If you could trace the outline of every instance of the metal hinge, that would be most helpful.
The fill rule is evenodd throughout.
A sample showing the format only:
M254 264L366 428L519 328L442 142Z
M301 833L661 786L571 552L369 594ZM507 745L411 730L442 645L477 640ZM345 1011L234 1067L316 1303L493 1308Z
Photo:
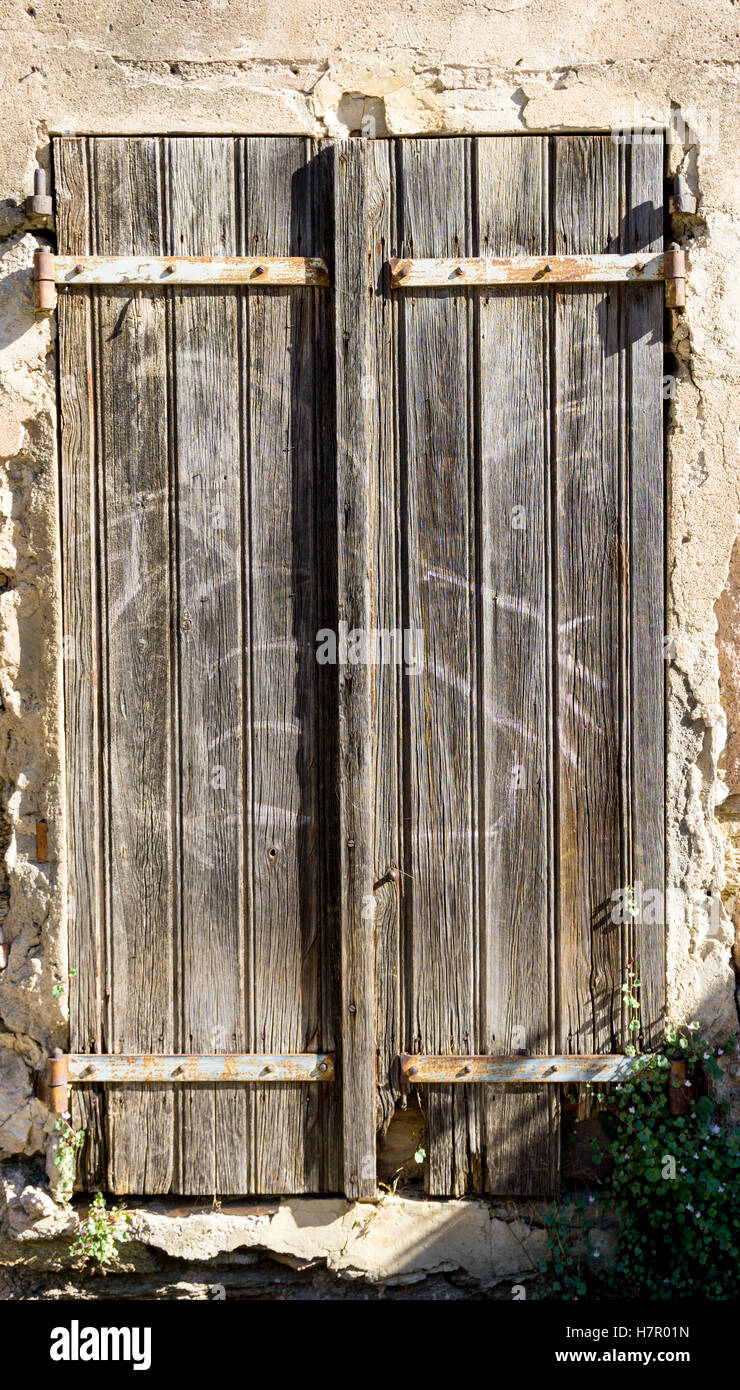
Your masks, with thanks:
M34 175L34 193L25 198L24 207L27 217L51 217L53 213L53 201L46 189L46 174L42 168L36 168Z
M681 308L685 302L684 292L686 273L684 254L675 242L665 254L523 256L508 258L393 258L390 263L392 289L488 287L536 285L553 286L627 283L632 285L665 281L667 305Z
M215 1084L293 1082L333 1082L335 1078L335 1057L333 1053L273 1054L78 1054L64 1054L56 1048L47 1060L45 1074L40 1080L39 1095L45 1099L54 1113L66 1113L69 1107L69 1086L80 1084L115 1083L144 1084L148 1083Z
M159 289L176 288L246 286L253 288L281 286L286 288L327 287L330 283L328 267L324 259L307 257L231 257L65 256L39 249L34 260L35 302L38 311L50 312L56 307L58 288L71 289L108 286Z
M684 252L675 241L665 255L665 269L666 303L668 307L675 308L685 307L686 264Z

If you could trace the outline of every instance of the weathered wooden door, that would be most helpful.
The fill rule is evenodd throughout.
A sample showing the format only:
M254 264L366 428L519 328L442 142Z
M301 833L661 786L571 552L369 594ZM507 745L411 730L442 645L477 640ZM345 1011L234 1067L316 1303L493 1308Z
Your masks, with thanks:
M614 920L613 895L631 884L663 892L663 539L662 287L391 290L388 258L662 250L662 142L573 136L326 142L297 139L61 139L54 142L59 251L70 255L325 256L332 289L101 289L59 296L69 861L72 1051L97 1053L337 1053L337 1084L125 1085L75 1091L76 1114L87 1129L84 1181L128 1192L373 1192L375 1143L400 1101L398 1053L620 1053L628 1040L619 990L631 959L642 977L644 1047L659 1037L664 997L662 920ZM556 1186L560 1140L555 1086L424 1086L430 1192L546 1193ZM340 625L416 635L415 661L320 665L316 634Z

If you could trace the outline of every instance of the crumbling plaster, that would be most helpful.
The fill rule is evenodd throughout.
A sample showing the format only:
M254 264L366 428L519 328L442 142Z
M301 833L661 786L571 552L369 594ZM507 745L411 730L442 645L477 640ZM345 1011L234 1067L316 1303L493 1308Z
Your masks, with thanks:
M228 4L226 0L123 0L114 10L77 0L3 2L4 50L0 87L0 787L2 802L0 905L0 1157L36 1154L42 1146L47 1113L31 1093L30 1071L49 1047L65 1041L65 898L60 606L53 320L34 319L31 284L32 250L51 230L26 218L22 207L37 161L48 167L50 133L234 132L395 135L611 129L649 123L671 126L670 165L683 169L698 200L697 216L675 218L674 229L690 255L686 314L674 316L673 354L665 369L676 376L668 452L668 612L673 655L668 665L669 992L674 1017L696 1017L718 1038L737 1026L731 953L740 892L740 731L737 713L740 641L737 547L740 483L737 430L740 424L740 132L738 10L731 0L699 0L692 5L625 0L606 6L582 0L417 0L372 0L356 9L323 0ZM49 861L35 863L35 820L49 826ZM728 1064L727 1094L740 1090Z
M292 1198L275 1201L230 1202L219 1208L148 1201L130 1210L129 1242L121 1246L115 1276L153 1277L158 1292L164 1282L180 1284L182 1291L174 1296L193 1296L193 1286L203 1285L200 1297L215 1297L214 1290L234 1270L264 1258L297 1271L322 1270L343 1286L356 1282L387 1286L429 1285L429 1281L443 1277L476 1292L503 1285L506 1297L522 1296L547 1252L546 1207L540 1203L493 1203L465 1200L436 1201L388 1193L377 1204L365 1205L336 1198ZM12 1296L14 1279L26 1290L40 1277L45 1296L59 1296L58 1276L69 1271L68 1244L78 1228L78 1214L57 1207L48 1194L28 1182L21 1166L0 1174L0 1298L3 1294L3 1271ZM606 1260L614 1250L615 1222L595 1205L590 1214L590 1243ZM582 1220L574 1208L563 1214L575 1231ZM73 1292L95 1297L89 1286L76 1281Z

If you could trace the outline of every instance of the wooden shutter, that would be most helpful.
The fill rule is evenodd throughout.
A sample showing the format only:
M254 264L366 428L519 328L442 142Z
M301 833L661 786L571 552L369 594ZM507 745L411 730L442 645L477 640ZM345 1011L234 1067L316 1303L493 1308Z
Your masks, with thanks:
M376 473L383 552L382 605L426 633L425 671L402 680L397 716L383 720L377 768L388 820L402 835L403 896L379 946L386 1025L381 1033L381 1086L389 1104L398 1093L394 1061L399 1033L408 1052L553 1054L623 1051L629 1042L620 989L631 959L642 981L644 1047L654 1046L661 1034L664 1003L664 926L653 914L614 923L612 895L630 884L662 895L664 885L662 287L595 287L391 290L386 309L393 323L395 433L385 433ZM663 149L659 135L626 146L602 136L400 140L385 180L384 204L395 211L394 254L401 257L505 256L662 250ZM520 1085L425 1086L429 1192L547 1193L557 1184L560 1143L556 1087ZM397 776L400 814L392 811Z
M71 962L80 974L72 992L71 1049L106 1052L304 1052L334 1047L333 902L334 672L315 663L315 631L334 619L331 547L334 460L322 431L332 412L325 364L332 361L330 301L311 289L135 291L110 288L59 296ZM299 255L327 254L320 162L310 141L299 139L64 139L55 142L59 250L70 254ZM87 1128L83 1178L118 1192L268 1193L340 1189L335 1087L284 1085L118 1086L75 1095L75 1119Z
M59 296L65 654L73 1052L338 1052L338 1085L115 1086L75 1091L75 1119L87 1128L84 1181L124 1192L374 1192L374 1142L401 1100L398 1053L620 1053L629 1042L620 989L631 960L642 981L644 1047L660 1038L665 994L663 921L639 915L643 890L664 891L662 285L390 290L388 258L661 251L663 148L658 136L625 146L601 136L314 142L301 139L60 139L55 142L58 248L64 255L321 255L332 263L332 289L95 289ZM426 1118L430 1193L546 1194L558 1184L559 1102L554 1085L454 1085L420 1087ZM357 626L424 633L423 665L317 666L316 631ZM612 896L634 885L639 916L613 921Z

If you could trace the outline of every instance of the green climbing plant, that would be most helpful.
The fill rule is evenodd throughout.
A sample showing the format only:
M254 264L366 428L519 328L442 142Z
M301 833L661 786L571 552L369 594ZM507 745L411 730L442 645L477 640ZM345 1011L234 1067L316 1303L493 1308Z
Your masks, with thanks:
M637 1048L636 1046L641 1026L640 1017L640 994L641 982L636 976L632 963L627 967L627 980L621 987L622 996L629 1015L628 1028L630 1040L625 1049L627 1055L636 1055Z
M661 1054L618 1090L603 1123L609 1140L602 1161L612 1163L604 1190L619 1216L620 1230L615 1263L615 1275L639 1295L660 1299L672 1297L704 1297L712 1300L733 1297L740 1278L740 1213L736 1199L740 1188L740 1132L726 1124L726 1108L707 1092L709 1082L721 1078L720 1058L738 1045L734 1036L716 1048L701 1039L698 1023L669 1028ZM697 1097L683 1114L672 1114L670 1088L684 1085ZM674 1059L686 1063L687 1079L666 1079Z
M130 1238L129 1229L131 1216L120 1206L108 1207L104 1195L98 1191L93 1198L86 1217L81 1222L78 1235L70 1247L70 1253L76 1265L81 1269L94 1264L103 1273L120 1258L119 1246ZM75 1182L78 1159L85 1137L84 1129L75 1130L66 1114L57 1116L55 1123L56 1144L54 1157L58 1175L58 1203L64 1210L70 1207Z
M58 1188L60 1195L60 1204L65 1207L69 1205L73 1193L79 1152L84 1141L85 1133L84 1129L74 1130L67 1115L58 1115L55 1122L56 1142L54 1152L54 1158L58 1175Z
M600 1203L619 1218L616 1254L606 1267L601 1251L592 1245L594 1195L579 1198L575 1204L555 1209L548 1220L548 1256L540 1264L541 1296L571 1299L606 1291L628 1297L734 1299L740 1278L740 1131L728 1125L725 1105L708 1093L711 1081L721 1077L720 1058L738 1047L735 1036L716 1047L701 1039L698 1023L668 1026L660 1052L640 1060L630 1079L596 1093L605 1108L600 1117L606 1140L594 1145L594 1157L600 1177ZM685 1085L695 1097L684 1113L672 1113L670 1086ZM671 1075L672 1060L687 1064L684 1082Z

